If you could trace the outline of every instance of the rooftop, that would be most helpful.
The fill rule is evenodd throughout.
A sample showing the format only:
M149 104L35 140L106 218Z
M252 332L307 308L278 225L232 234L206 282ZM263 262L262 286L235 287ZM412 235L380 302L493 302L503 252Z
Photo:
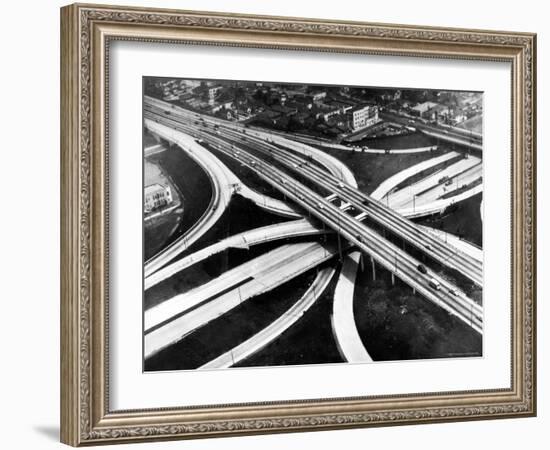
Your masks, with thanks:
M424 112L425 112L430 109L437 105L437 103L431 102L428 101L428 102L421 103L413 107L412 109L421 113Z
M156 183L145 187L144 191L145 195L152 194L159 191L160 190L164 191L165 189L165 187L158 183Z

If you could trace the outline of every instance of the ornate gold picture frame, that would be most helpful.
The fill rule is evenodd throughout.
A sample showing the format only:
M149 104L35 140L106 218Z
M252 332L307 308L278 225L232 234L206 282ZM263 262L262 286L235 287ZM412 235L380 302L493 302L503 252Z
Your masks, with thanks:
M115 443L360 427L532 416L536 414L536 189L536 35L528 33L440 28L218 13L75 4L61 8L61 441L72 446ZM511 216L511 384L509 388L378 396L364 396L360 391L354 397L275 401L258 398L256 402L197 406L182 404L175 408L112 410L109 400L109 195L109 118L108 101L110 45L116 41L194 44L263 49L277 49L476 61L499 61L511 64L511 127L512 131Z

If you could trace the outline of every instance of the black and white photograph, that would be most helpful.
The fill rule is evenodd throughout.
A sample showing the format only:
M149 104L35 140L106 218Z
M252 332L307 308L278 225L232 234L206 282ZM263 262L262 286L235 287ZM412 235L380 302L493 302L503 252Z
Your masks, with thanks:
M182 370L353 363L483 357L483 93L409 87L357 86L283 83L271 81L195 79L143 77L143 366L145 372Z

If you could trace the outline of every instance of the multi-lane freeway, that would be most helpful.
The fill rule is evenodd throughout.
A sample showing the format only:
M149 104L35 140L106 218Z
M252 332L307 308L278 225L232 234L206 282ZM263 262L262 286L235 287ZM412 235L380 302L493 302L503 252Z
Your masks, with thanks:
M286 144L286 140L278 141L276 137L269 137L268 133L248 130L235 131L232 127L222 127L217 129L223 131L228 140L236 145L251 142L254 151L262 151L266 157L274 158L288 168L316 183L327 191L332 193L346 203L351 205L358 211L364 213L403 239L419 248L434 259L463 273L480 286L482 282L482 267L480 263L436 238L425 232L419 227L385 205L364 194L351 185L347 185L341 178L333 174L328 174L307 159L279 147L273 143ZM470 162L469 166L476 165L478 160L473 158L465 162ZM299 147L303 151L303 144Z
M304 158L280 147L287 144L287 139L271 136L267 132L251 131L238 126L235 130L234 124L215 119L217 138L223 132L226 139L237 146L242 146L248 143L252 145L251 151L261 152L268 158L273 158L295 172L300 176L305 177L317 184L327 192L334 194L344 202L353 206L355 210L368 216L436 260L463 273L478 285L482 285L482 265L467 255L427 233L415 224L382 203L375 200L358 190L356 186L347 184L349 178L327 173L311 162L311 158ZM190 115L187 111L174 107L172 114L183 119ZM307 146L298 143L298 147L302 154L307 151ZM154 107L155 112L159 112L158 107ZM338 168L334 169L338 175Z
M358 214L354 216L343 210L342 205L336 205L286 172L257 154L263 152L263 147L259 149L258 137L253 138L246 133L242 133L237 143L233 123L221 128L222 121L201 116L182 109L169 106L163 110L146 102L145 114L146 118L205 141L214 148L246 166L292 201L335 231L343 238L374 258L379 264L410 285L427 298L458 317L477 331L482 332L482 311L481 307L445 278L429 269L419 270L422 265L419 261L362 223L360 218L373 213L373 208L369 209L365 206L376 205L376 216L386 214L384 224L389 228L397 223L406 223L403 218L388 208L384 209L379 203L373 201L334 176L313 164L302 165L301 175L325 188L329 188L345 201L352 204ZM445 246L436 238L428 235L421 238L410 236L411 240L415 239L423 243L418 247L433 257L437 257L439 251L445 251ZM444 259L446 264L452 264L457 255L453 253ZM282 154L277 154L278 161L287 167L289 162L283 159ZM477 260L469 268L475 277ZM273 147L277 147L266 139L262 146ZM437 242L438 247L435 252L431 242ZM291 158L289 151L285 158ZM422 231L414 230L422 236ZM368 205L360 206L361 201ZM425 241L429 243L431 248L427 247ZM410 231L402 229L404 234ZM457 254L461 259L465 255Z

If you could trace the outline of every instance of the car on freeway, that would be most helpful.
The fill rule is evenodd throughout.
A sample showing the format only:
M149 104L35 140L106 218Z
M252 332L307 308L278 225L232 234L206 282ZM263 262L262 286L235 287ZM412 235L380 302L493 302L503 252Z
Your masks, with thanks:
M435 278L431 278L429 281L429 286L436 290L440 290L441 288L441 284Z
M344 188L345 186L345 184L343 182L339 182L338 185L340 188Z
M323 204L319 203L318 204L319 209L323 210L324 208L325 210L325 206Z
M417 270L423 274L427 274L427 269L423 264L419 264L417 267Z
M453 296L457 296L459 295L457 290L453 288L451 288L450 290L449 288L449 293L453 295Z
M426 249L431 250L433 249L432 245L428 243L427 243L424 245Z

